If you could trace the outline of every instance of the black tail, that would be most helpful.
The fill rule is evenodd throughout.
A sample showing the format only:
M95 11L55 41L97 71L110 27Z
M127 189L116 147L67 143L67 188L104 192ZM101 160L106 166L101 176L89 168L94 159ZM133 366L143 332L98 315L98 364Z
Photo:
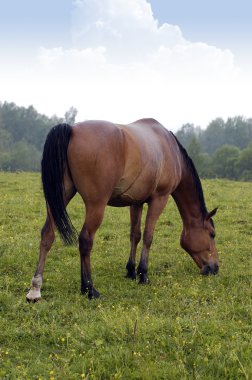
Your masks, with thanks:
M41 165L42 179L43 189L46 203L49 207L55 223L63 241L68 245L69 245L76 241L76 232L67 213L64 201L64 195L65 191L64 186L64 174L67 164L67 152L68 146L72 132L72 127L67 124L59 124L51 129L47 136L44 147Z

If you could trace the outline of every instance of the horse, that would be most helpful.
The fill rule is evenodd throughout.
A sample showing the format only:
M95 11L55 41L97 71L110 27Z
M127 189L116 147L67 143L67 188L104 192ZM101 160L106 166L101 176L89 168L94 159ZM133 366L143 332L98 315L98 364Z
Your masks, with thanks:
M219 267L218 255L214 240L215 229L212 217L216 214L217 208L208 213L205 203L201 182L194 164L184 148L173 133L169 131L157 121L153 119L142 119L127 125L116 124L105 121L86 121L70 125L65 123L57 125L50 130L45 141L41 164L42 184L47 210L47 217L41 233L39 261L27 297L28 301L38 301L41 297L41 289L46 258L54 240L56 228L63 241L68 244L78 241L81 265L81 292L90 299L99 297L99 292L94 288L91 275L91 265L90 256L96 231L101 226L106 205L118 207L130 206L130 253L126 268L128 278L135 279L139 276L139 283L144 284L148 283L148 259L155 226L159 217L167 203L170 194L174 199L180 214L183 224L180 242L181 247L193 258L202 275L217 274ZM85 205L85 220L79 235L73 226L66 210L67 205L78 191ZM136 271L136 254L137 246L141 239L141 219L143 206L146 202L148 207L145 223L140 261Z

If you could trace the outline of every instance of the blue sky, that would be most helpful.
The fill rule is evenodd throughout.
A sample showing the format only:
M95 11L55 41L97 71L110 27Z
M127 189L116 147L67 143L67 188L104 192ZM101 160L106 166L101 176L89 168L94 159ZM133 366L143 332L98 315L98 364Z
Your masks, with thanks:
M119 92L125 87L125 92L135 90L141 96L141 89L151 73L155 72L150 82L154 84L150 91L160 91L154 81L159 81L162 95L166 92L161 83L166 82L167 87L174 88L176 80L188 70L189 75L185 78L186 94L191 92L187 89L198 79L193 72L193 60L186 67L184 62L177 73L175 60L181 61L181 46L187 49L189 43L191 49L183 59L195 59L196 62L202 61L202 65L207 65L207 60L216 59L211 67L220 66L220 72L215 78L217 82L227 70L234 79L234 72L240 72L240 77L235 79L233 86L238 85L237 90L246 94L242 86L251 84L252 1L248 0L214 0L210 1L194 0L149 0L153 14L153 20L148 12L146 0L129 0L125 4L125 26L122 31L114 16L109 25L113 27L113 32L123 36L122 42L132 40L131 29L140 36L136 40L136 48L132 50L130 43L126 43L126 53L134 55L138 65L140 59L137 55L138 46L147 46L141 51L142 56L141 79L138 83L139 74L134 69L136 62L130 61L127 72L131 72L134 79L130 87L122 81ZM52 98L48 102L37 94L39 82L33 88L30 83L27 90L34 94L34 98L23 92L23 98L17 87L24 86L24 82L20 81L20 77L24 77L26 81L34 82L34 77L42 73L44 82L48 75L48 89L50 85L55 88L59 83L53 82L53 74L48 72L48 62L58 62L59 56L70 59L68 67L58 69L64 75L78 69L86 88L91 85L80 67L76 67L77 54L86 49L93 49L92 61L95 68L97 62L97 71L92 71L94 86L99 88L99 84L96 80L97 74L101 81L101 61L105 58L107 65L103 75L110 75L113 82L113 72L119 72L125 62L119 62L120 45L112 37L111 33L103 25L106 20L106 4L114 4L113 10L120 13L117 3L125 0L105 0L101 3L104 10L95 18L98 8L93 10L93 5L97 0L87 0L85 5L85 0L45 0L41 1L27 0L0 0L0 74L7 85L0 85L0 101L13 100L26 105L34 100L34 105L38 110L49 114L53 112L53 102L55 102L55 113L64 113L63 108L73 104L79 109L79 103L74 96L62 102L62 106ZM176 118L173 114L170 121L167 110L159 110L166 105L162 100L160 106L153 107L153 117L159 117L170 125L178 124L189 121L206 125L209 119L220 116L226 117L234 111L251 118L248 108L242 107L234 109L235 99L230 100L230 109L226 103L221 115L221 108L214 104L212 88L212 97L207 97L206 80L208 73L199 73L199 81L204 82L204 87L211 111L205 118L196 116L197 107L191 112L185 111L185 116ZM102 108L102 104L96 103L91 112L78 112L81 117L118 117L118 112L94 112ZM148 40L144 41L143 30L153 29L154 20L158 21L159 30L149 35L152 50L147 50ZM103 37L98 33L98 29L93 32L86 32L85 26L102 19ZM175 108L180 115L187 97L180 99L178 92L171 108ZM143 13L142 19L134 16L131 20L130 12L134 12L134 3ZM168 78L165 68L158 69L165 59L174 76ZM163 32L162 27L165 23L178 26L179 32L172 28ZM141 116L137 111L132 112L128 109L129 118ZM95 51L98 45L104 46L107 53ZM70 91L74 90L70 81L64 86ZM166 45L166 40L174 37L174 43ZM145 117L144 101L139 108ZM165 46L166 53L160 53L160 46ZM230 78L226 78L221 90L225 96L223 88ZM172 57L167 55L167 49L172 49ZM151 58L158 52L155 58L155 68ZM119 14L121 23L124 23L123 14ZM60 47L63 50L59 53L53 49ZM127 117L121 117L122 121L129 121ZM163 35L156 40L156 33ZM147 22L143 29L139 24ZM203 90L199 83L197 91ZM198 41L206 46L197 46ZM113 90L118 90L114 81ZM116 65L110 71L111 64ZM142 75L146 69L146 78ZM195 94L195 103L199 100ZM73 56L72 49L76 49ZM180 84L180 91L184 86ZM145 107L149 109L149 102ZM121 105L120 112L124 111ZM80 93L81 87L76 92ZM118 82L118 76L114 79ZM72 82L78 84L77 80Z
M210 44L218 45L223 48L228 48L239 51L239 49L248 47L252 39L252 2L249 0L213 0L209 1L195 0L150 0L155 19L156 17L160 23L164 22L179 25L186 37L193 41L203 40ZM53 44L67 46L71 45L71 36L70 32L71 24L71 20L72 0L43 0L38 1L30 0L0 0L0 41L2 46L9 42L15 45L20 42L26 46L47 45L52 46Z

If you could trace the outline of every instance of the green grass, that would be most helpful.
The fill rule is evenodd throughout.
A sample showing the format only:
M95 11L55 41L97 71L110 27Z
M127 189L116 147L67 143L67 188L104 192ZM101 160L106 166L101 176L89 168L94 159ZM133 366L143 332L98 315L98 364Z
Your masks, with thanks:
M124 278L129 249L129 213L127 208L107 208L104 222L97 234L92 255L93 276L94 284L103 296L100 300L90 301L80 294L80 274L79 255L76 247L64 247L58 237L47 259L42 294L44 299L38 304L26 304L25 297L37 262L40 231L46 215L39 175L19 173L14 174L0 173L0 379L161 379L248 379L252 377L251 360L251 300L252 192L252 183L246 183L216 180L202 181L208 210L220 206L215 218L216 240L220 258L220 272L218 276L201 277L192 259L178 246L182 223L172 198L158 222L150 255L149 275L150 285L141 286ZM81 200L77 197L70 203L69 212L76 227L80 228L83 222L84 209Z

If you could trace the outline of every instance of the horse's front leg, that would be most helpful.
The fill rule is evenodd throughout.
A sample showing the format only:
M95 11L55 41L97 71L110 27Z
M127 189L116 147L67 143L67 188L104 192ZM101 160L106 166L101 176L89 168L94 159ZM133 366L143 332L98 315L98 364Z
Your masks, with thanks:
M130 218L131 224L130 237L131 247L129 259L126 266L127 273L126 277L132 279L136 279L135 263L137 246L141 238L141 220L143 205L134 205L130 207Z
M148 205L148 209L145 224L143 239L143 245L139 265L137 271L138 276L139 274L139 283L144 284L148 282L147 274L148 270L148 259L150 248L152 243L153 235L156 223L166 204L168 199L168 194L160 196L153 197L150 201Z
M96 208L88 207L86 209L86 218L83 227L79 236L79 246L81 265L81 293L88 293L88 299L98 298L100 295L98 291L94 288L91 275L91 262L90 257L94 239L95 234L101 223L103 218L105 206L97 208L97 205Z
M43 280L43 274L47 255L53 243L55 237L54 230L55 228L48 215L46 221L41 231L40 251L38 265L35 273L32 279L31 287L26 297L27 301L32 302L38 301L41 297L41 288Z

